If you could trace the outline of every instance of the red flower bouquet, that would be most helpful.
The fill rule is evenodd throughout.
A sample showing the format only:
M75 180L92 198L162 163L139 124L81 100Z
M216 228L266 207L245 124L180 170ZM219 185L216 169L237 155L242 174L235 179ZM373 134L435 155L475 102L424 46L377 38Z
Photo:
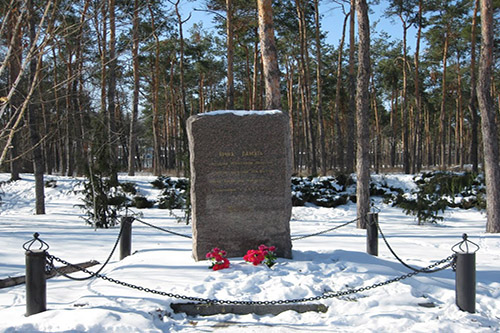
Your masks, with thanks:
M212 265L208 268L215 271L230 267L230 263L229 261L225 256L227 255L225 251L218 248L213 248L211 252L206 253L206 258L210 260L211 264Z
M247 251L247 254L242 258L246 261L251 263L255 266L259 265L259 264L263 263L269 267L271 267L275 264L276 260L276 256L275 252L276 248L275 246L268 247L265 245L260 245L258 250L251 249Z

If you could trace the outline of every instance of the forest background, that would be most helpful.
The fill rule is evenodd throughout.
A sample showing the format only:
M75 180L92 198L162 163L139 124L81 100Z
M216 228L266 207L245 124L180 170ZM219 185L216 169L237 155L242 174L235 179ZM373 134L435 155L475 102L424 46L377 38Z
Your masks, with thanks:
M105 1L29 0L1 0L0 53L2 60L0 71L0 165L15 181L21 172L73 175L105 174L115 177L118 172L150 171L155 175L171 173L184 175L189 165L185 123L189 115L220 109L260 110L266 108L263 62L259 44L257 1L237 0L109 0ZM401 39L380 31L371 21L369 89L369 151L371 169L376 172L399 170L414 174L424 168L461 169L470 165L475 172L482 161L480 119L476 94L477 62L481 42L479 0L392 0L368 2L369 8L376 6L383 20L391 20ZM354 0L278 0L272 6L279 67L282 110L289 114L292 133L294 170L295 174L310 175L354 172L356 163L356 77L358 70L358 44ZM498 23L500 0L493 2L494 53L490 90L497 116L500 102L499 43ZM337 44L326 40L323 25L334 12L337 19L332 25L340 37ZM193 22L192 13L204 15L212 24L209 30L200 22Z
M2 30L2 69L0 80L1 96L10 96L2 105L2 160L5 169L28 170L32 168L30 151L34 147L28 131L29 121L16 117L27 99L37 115L36 124L46 171L64 174L83 174L91 154L98 156L97 148L109 141L114 168L124 171L151 169L156 176L173 169L182 174L186 160L184 121L189 115L220 109L264 109L264 88L258 39L257 9L255 1L131 1L34 1L3 1ZM479 33L476 1L416 1L387 1L378 6L384 20L392 20L394 29L399 29L402 40L381 32L372 31L370 97L370 152L374 170L401 167L407 172L415 172L424 167L477 166L480 157L477 108L472 84ZM273 9L280 68L283 109L289 113L293 134L295 171L312 174L336 171L353 172L355 156L355 117L356 35L351 3L345 1L298 1L275 1ZM342 20L328 22L340 37L338 45L327 44L322 25L334 11ZM193 23L189 11L207 17L214 24L206 30L202 22ZM500 76L497 69L493 74L493 91L498 109ZM5 139L12 130L16 131L8 147ZM417 34L408 37L408 30Z

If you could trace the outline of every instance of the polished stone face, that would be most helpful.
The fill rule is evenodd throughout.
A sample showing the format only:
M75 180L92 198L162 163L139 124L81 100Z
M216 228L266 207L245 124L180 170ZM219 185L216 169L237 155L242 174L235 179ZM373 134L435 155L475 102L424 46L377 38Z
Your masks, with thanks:
M290 221L292 207L290 182L291 176L291 147L288 115L278 111L262 111L258 112L240 111L219 111L189 117L187 124L191 163L191 196L193 219L193 255L196 260L202 260L212 248L218 247L227 251L229 257L241 257L250 249L255 249L261 244L277 247L277 256L291 258Z

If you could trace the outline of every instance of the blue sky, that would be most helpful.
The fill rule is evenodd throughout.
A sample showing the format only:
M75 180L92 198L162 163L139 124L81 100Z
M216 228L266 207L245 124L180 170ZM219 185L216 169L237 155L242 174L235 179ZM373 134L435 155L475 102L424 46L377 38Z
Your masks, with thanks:
M341 37L344 15L340 6L330 1L320 1L320 14L323 16L322 21L322 30L327 33L326 42L331 45L338 46ZM375 34L383 31L387 33L395 40L402 40L402 27L398 18L386 18L383 13L387 6L387 1L381 1L379 5L370 7L370 26L376 24ZM212 22L213 15L205 12L193 11L192 8L202 8L204 1L192 1L194 2L181 1L181 9L184 14L183 17L187 17L191 11L192 18L188 21L187 26L191 26L192 24L202 22L205 29L211 29L215 26ZM416 29L413 28L408 31L408 47L415 51ZM376 37L372 30L372 39Z

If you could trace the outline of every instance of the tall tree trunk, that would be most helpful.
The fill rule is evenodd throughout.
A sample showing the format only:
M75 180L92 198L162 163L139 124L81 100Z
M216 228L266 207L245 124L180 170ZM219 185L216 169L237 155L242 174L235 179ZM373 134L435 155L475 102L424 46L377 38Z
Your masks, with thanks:
M415 105L416 109L415 120L415 131L413 148L415 152L415 160L414 162L415 168L414 172L420 172L422 165L422 131L421 127L422 111L422 97L420 91L419 64L420 64L419 59L420 45L422 30L423 4L423 0L419 0L418 25L416 47L414 58L415 76L414 74L415 97Z
M497 126L495 120L495 109L494 102L491 92L491 83L493 67L494 32L493 17L493 0L481 0L481 33L482 37L481 50L479 64L479 73L477 90L477 94L481 116L481 122L483 141L487 203L487 219L486 232L491 233L500 233L500 167L499 163L500 159L499 155Z
M446 76L447 74L447 61L449 41L449 31L450 27L448 25L445 32L444 40L443 57L442 62L443 66L442 85L441 110L440 108L440 123L439 127L440 137L440 144L441 156L440 164L443 169L446 165L446 145L446 138L447 134L446 127L446 114L447 80Z
M182 151L176 149L176 152L182 152L181 156L187 154L188 149L187 144L187 135L186 122L189 116L189 111L187 107L186 98L185 74L184 65L184 52L185 44L183 36L183 24L187 22L190 19L191 15L183 21L179 10L179 6L180 0L177 0L174 4L177 18L178 22L179 36L179 60L180 82L180 94L181 98L180 105L180 122L182 137ZM188 172L189 164L184 161L184 173L187 177ZM177 159L181 164L183 159ZM178 172L181 168L181 165L179 165Z
M28 105L28 118L30 138L30 142L33 148L33 161L35 184L35 191L36 199L35 208L36 214L45 214L44 185L44 163L39 132L39 121L35 104L32 100ZM32 46L36 41L36 18L34 14L33 1L29 0L27 5L29 13L29 21L28 19L30 42ZM30 83L33 88L38 84L38 73L41 69L37 60L37 57L33 57L30 61Z
M138 49L139 51L139 0L134 0L134 5L132 35L133 40L132 49L133 75L133 91L132 112L130 121L129 136L128 176L134 176L136 167L135 160L136 155L135 152L137 133L137 125L139 105L139 91L140 87L139 64ZM151 5L148 1L148 7Z
M258 0L259 32L260 41L263 65L263 72L265 83L266 109L276 109L280 110L282 108L281 104L280 81L279 83L280 75L278 64L277 51L275 46L274 33L274 29L272 7L272 0Z
M54 101L54 105L56 121L57 124L61 123L68 120L61 114L61 110L59 100L59 83L57 67L57 58L58 60L56 49L59 43L55 43L52 47L53 69L53 79ZM63 155L63 147L59 147L57 143L54 146L54 154L53 154L56 158L55 164L56 166L56 170L62 173L66 170L65 155ZM62 126L57 125L55 129L56 135L59 141L65 140L65 134L63 134L63 130Z
M21 75L22 51L23 47L22 44L21 27L19 23L23 15L19 12L20 8L16 8L11 11L9 17L9 28L7 32L7 38L10 42L10 57L4 61L8 61L8 78L9 90L13 92L9 100L9 117L13 119L21 107L22 103L21 96L16 88L17 84L16 82ZM9 150L10 160L10 179L14 181L20 179L20 173L21 167L19 158L18 143L19 139L18 138L19 134L15 130L13 137L11 146Z
M73 140L74 126L73 121L74 117L73 102L71 98L72 90L72 80L74 79L72 59L72 53L68 57L67 69L66 90L65 99L66 103L65 110L65 129L64 127L65 134L64 139L66 168L65 173L68 176L73 176L74 168L74 161Z
M72 46L69 40L71 38L67 38L66 43L67 62L66 63L66 76L65 109L64 148L66 165L65 174L68 176L73 176L74 170L74 138L73 140L75 126L73 122L75 113L73 108L77 105L73 105L72 94L73 88L72 81L75 79L73 71L73 56L74 54ZM70 36L69 29L65 29L67 35ZM61 58L65 57L61 53Z
M409 122L407 102L407 37L407 32L409 27L401 14L400 16L403 26L403 62L402 66L403 70L403 80L402 99L401 103L402 113L402 124L403 128L402 132L403 138L403 167L406 174L410 174L410 165L409 132Z
M234 38L233 15L234 11L233 0L226 0L226 8L227 16L226 21L227 43L227 92L226 109L230 110L234 109L234 96L235 92L234 85Z
M84 60L82 54L83 33L87 18L87 14L90 4L90 0L86 0L81 14L76 44L75 60L76 70L73 87L74 108L77 112L74 120L75 124L76 140L76 151L75 155L77 163L76 165L77 171L77 177L85 174L87 163L87 152L85 148L86 133L84 117L86 113L83 98L83 66Z
M377 97L374 80L373 73L370 74L371 80L371 91L372 91L371 95L372 107L374 112L375 128L373 156L374 160L375 173L379 173L380 155L381 155L380 150L381 131L380 120L378 109L376 95Z
M356 97L355 57L355 23L356 7L357 3L356 0L351 0L350 23L349 70L348 73L349 80L348 84L349 98L349 106L346 119L347 121L347 128L351 129L355 129ZM347 130L347 139L345 159L345 170L348 174L354 171L355 153L355 138L356 134L355 131Z
M320 31L320 23L319 4L319 0L314 0L315 20L315 31L316 53L316 60L317 66L316 70L317 92L317 100L316 109L318 120L319 135L320 145L321 167L321 171L322 175L326 175L327 171L327 164L325 135L324 124L322 93L322 63Z
M205 111L205 74L202 72L200 72L199 77L199 93L198 91L199 97L199 113L204 113Z
M306 127L307 133L308 148L307 151L310 156L310 171L312 175L317 175L317 166L316 143L316 134L314 126L314 120L311 103L312 102L310 78L309 55L308 41L307 36L307 23L305 13L305 5L303 0L295 0L298 17L300 40L300 62L301 74L303 78L302 83L303 98L302 105L307 123Z
M41 114L40 127L41 135L44 139L41 144L43 145L42 150L44 162L45 164L44 169L47 174L50 175L53 173L55 156L53 156L51 147L52 143L49 138L53 136L48 134L52 132L51 131L50 127L52 123L51 114L47 109L46 105L46 101L44 97L44 93L42 91L41 85L38 85L38 94L40 102L41 110Z
M161 175L161 161L160 157L161 143L159 105L159 88L160 66L159 62L160 60L160 41L156 31L156 26L153 12L149 3L148 5L151 17L151 25L152 31L155 41L155 55L151 70L152 82L152 105L153 117L152 121L153 143L153 173L156 177Z
M370 61L370 30L368 12L368 8L366 0L356 0L356 8L358 20L359 47L358 50L358 68L356 92L357 139L356 161L357 177L357 186L356 190L357 202L357 228L366 228L367 215L370 210L370 195L369 190L370 178L369 167L370 163L369 152L369 113L370 109L369 104Z
M294 109L293 105L294 101L293 95L294 81L294 72L293 59L287 56L285 59L286 63L285 64L286 71L287 95L287 102L289 118L290 129L291 143L291 152L292 160L291 164L293 173L295 173L296 169L295 161L296 145L295 140L294 142L295 136Z
M346 30L347 20L352 13L346 13L343 24L342 35L338 51L337 69L336 78L337 79L336 88L335 102L334 117L337 131L336 132L336 143L337 167L341 170L343 170L345 166L344 163L344 137L342 134L342 125L339 116L341 112L341 97L342 75L342 57L345 39L345 34Z
M102 114L105 115L107 108L107 102L106 98L107 94L106 84L107 80L107 64L108 60L107 49L107 33L108 29L107 24L107 8L106 3L100 4L101 8L102 24L102 35L98 33L98 38L100 49L101 73L100 82L101 80L100 102L100 106ZM99 25L98 16L96 13L96 30ZM105 119L105 117L102 118Z
M243 48L245 55L245 63L246 85L244 93L244 101L243 110L250 110L251 101L252 95L252 84L250 64L250 52L248 46L243 43L239 41L240 46ZM203 85L203 74L204 73L200 72L201 77L200 78L200 86ZM204 99L203 93L200 89L200 100Z
M465 137L464 128L464 121L463 102L462 83L462 79L460 61L459 52L457 52L457 98L456 102L457 106L456 111L455 139L456 163L462 168L464 164L464 135Z
M252 95L252 99L251 108L252 110L256 110L257 108L258 92L258 80L259 66L260 68L259 61L259 48L258 46L259 42L256 38L254 46L254 59L253 64ZM256 30L256 34L257 36L257 32Z
M390 154L391 166L394 167L398 164L396 149L397 143L397 130L398 132L397 123L397 112L398 106L397 99L398 93L397 89L391 92L391 105L390 122L391 130L390 147L391 145Z
M109 44L109 64L108 87L108 121L109 158L110 160L110 176L112 183L118 183L118 155L117 157L118 149L118 139L116 121L117 117L116 116L117 111L116 104L116 75L117 69L116 46L116 34L115 11L115 0L109 0L109 29L110 33Z
M478 172L478 121L477 106L476 79L476 37L477 19L477 15L479 8L479 4L480 0L475 0L475 3L472 21L471 34L470 63L470 86L472 87L471 92L468 108L471 116L471 143L470 147L471 151L471 162L473 166L473 172L476 173Z

